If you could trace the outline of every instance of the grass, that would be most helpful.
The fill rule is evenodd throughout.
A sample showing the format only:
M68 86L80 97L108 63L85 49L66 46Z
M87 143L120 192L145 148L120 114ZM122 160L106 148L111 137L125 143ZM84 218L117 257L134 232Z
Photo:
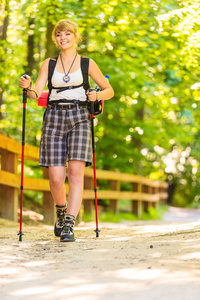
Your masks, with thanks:
M98 214L98 218L100 222L105 222L118 223L122 221L129 221L148 220L161 220L163 217L164 213L168 210L168 206L166 205L158 205L158 208L156 209L152 207L148 208L148 212L142 212L141 219L140 219L135 215L130 212L127 212L119 210L119 212L115 213L110 211L99 209ZM84 212L82 216L82 220L86 222L90 222L95 221L95 213L90 214L85 212Z

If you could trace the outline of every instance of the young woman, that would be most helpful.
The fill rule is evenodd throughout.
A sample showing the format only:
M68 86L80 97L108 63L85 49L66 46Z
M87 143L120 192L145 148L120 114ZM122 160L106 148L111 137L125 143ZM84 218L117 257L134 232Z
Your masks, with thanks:
M39 165L48 167L49 173L49 179L51 192L56 205L57 213L57 219L54 230L55 235L60 237L61 242L68 242L75 241L73 230L75 219L80 209L82 200L83 190L84 170L86 165L91 165L92 159L91 131L90 124L90 114L87 108L87 99L93 102L98 99L105 100L112 98L114 94L113 90L109 83L100 70L96 63L90 58L88 74L101 89L101 92L91 91L87 91L87 96L83 86L73 89L67 89L57 93L56 89L52 89L49 98L49 103L44 117L40 149L40 158ZM80 66L81 58L77 53L76 46L80 39L76 24L69 20L61 20L56 25L52 34L52 38L56 45L60 50L60 54L57 60L52 79L52 83L53 87L64 87L81 85L83 79ZM34 87L31 86L31 80L28 76L20 78L20 87L28 89L28 96L33 99L40 97L47 83L48 77L48 69L50 59L46 59L41 66L40 72ZM65 188L66 168L66 158L68 161L68 181L69 185L68 202L66 206L66 192ZM74 100L79 100L77 105L74 104ZM66 106L65 99L68 101Z

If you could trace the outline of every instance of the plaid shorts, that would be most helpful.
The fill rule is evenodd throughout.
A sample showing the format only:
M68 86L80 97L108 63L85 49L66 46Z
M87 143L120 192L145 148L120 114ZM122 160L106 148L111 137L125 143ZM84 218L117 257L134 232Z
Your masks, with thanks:
M70 109L62 110L61 108L53 107L48 107L45 113L43 124L41 140L40 147L40 156L39 165L47 167L50 166L66 166L66 160L78 160L86 162L86 166L90 166L92 161L92 142L90 120L90 114L87 108L79 107L75 107Z

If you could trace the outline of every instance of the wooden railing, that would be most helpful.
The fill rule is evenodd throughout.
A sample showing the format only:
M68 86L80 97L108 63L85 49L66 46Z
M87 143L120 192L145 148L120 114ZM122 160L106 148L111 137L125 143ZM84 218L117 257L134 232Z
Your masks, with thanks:
M110 209L115 212L118 210L118 203L120 199L131 200L133 213L140 217L143 210L147 210L151 206L156 207L159 201L165 202L168 196L167 191L167 182L153 181L141 176L111 171L97 170L97 179L98 185L103 180L109 182L109 190L98 190L98 199L109 199ZM0 134L0 152L1 158L0 181L0 217L17 221L18 215L18 202L21 182L20 181L20 175L18 171L18 166L21 155L21 144L13 139ZM43 192L43 212L45 221L52 224L56 218L54 201L51 195L49 186L48 173L46 167L43 170L43 178L24 177L24 190L38 191ZM93 175L93 168L86 168L85 171L84 185L83 202L83 209L88 212L92 212L94 204ZM39 158L39 148L25 144L25 161L34 161L38 162ZM132 191L121 191L121 182L129 182L132 186ZM68 185L66 182L66 191L68 194Z

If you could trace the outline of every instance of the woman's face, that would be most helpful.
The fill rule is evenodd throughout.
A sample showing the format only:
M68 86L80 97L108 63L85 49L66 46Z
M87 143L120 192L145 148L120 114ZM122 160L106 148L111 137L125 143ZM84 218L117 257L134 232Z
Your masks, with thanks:
M74 47L74 46L76 42L77 38L74 33L71 32L67 30L68 31L63 31L57 30L56 33L56 43L58 47L62 50L68 49Z

